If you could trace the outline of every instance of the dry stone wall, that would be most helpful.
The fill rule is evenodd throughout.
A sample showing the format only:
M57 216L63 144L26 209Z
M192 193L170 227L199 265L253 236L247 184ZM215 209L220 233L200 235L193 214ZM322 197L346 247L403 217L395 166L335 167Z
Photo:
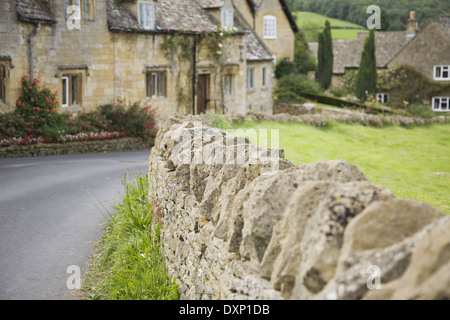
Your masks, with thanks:
M207 118L174 115L162 123L149 161L150 199L153 205L153 223L161 225L166 263L171 277L178 280L181 299L443 299L450 299L450 218L427 204L397 198L387 189L371 184L357 167L344 161L328 161L296 166L283 158L283 150L257 147L222 130L208 127L200 123Z

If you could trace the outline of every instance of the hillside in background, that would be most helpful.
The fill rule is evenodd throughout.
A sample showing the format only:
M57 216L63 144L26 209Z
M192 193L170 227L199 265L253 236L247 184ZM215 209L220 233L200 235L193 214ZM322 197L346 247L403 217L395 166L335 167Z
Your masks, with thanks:
M377 0L375 4L373 0L290 0L290 3L292 11L308 11L321 14L331 18L335 18L357 24L365 27L367 19L369 16L366 12L368 6L376 4L381 8L386 10L389 20L391 31L405 30L407 21L409 18L409 11L413 10L416 11L416 17L419 21L419 27L422 28L432 20L439 18L442 15L446 15L450 14L450 0L399 0L395 1L389 0Z
M367 32L367 29L359 25L338 19L328 17L317 13L300 11L302 12L293 12L296 19L297 24L304 33L307 42L317 42L318 34L323 30L326 20L330 21L332 37L334 39L355 39L358 33L363 32Z

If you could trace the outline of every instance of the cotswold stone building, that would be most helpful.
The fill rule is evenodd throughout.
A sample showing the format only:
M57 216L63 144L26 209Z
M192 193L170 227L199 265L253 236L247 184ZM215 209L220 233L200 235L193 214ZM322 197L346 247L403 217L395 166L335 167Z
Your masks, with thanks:
M435 111L446 112L450 111L450 92L445 84L450 85L450 16L444 16L431 22L420 31L418 29L418 22L415 18L415 14L412 10L406 31L375 32L375 43L377 68L380 73L395 66L407 66L412 68L428 80L428 85L430 93L421 103L428 105ZM358 70L362 52L367 33L360 33L355 40L333 40L333 47L334 58L332 88L338 88L343 87L342 78L349 71ZM394 99L393 92L385 91L377 93L377 97L383 104ZM317 43L311 43L310 48L317 54ZM432 89L437 84L441 84L443 89ZM404 100L400 97L395 97L395 100Z
M247 1L231 0L161 0L157 1L115 0L98 1L94 0L3 0L0 4L0 110L12 110L21 92L20 78L25 74L40 80L40 84L58 92L61 111L91 110L102 104L107 104L119 99L152 105L162 117L176 112L189 113L202 113L208 111L221 113L244 114L248 111L272 113L273 64L276 59L293 59L294 34L299 31L284 0Z

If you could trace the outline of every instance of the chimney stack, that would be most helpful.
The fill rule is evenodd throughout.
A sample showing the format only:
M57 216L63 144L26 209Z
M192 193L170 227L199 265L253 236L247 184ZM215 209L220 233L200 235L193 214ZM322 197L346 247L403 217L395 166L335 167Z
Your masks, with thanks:
M410 17L408 21L407 28L406 32L408 37L414 37L418 31L418 22L415 18L415 11L410 11Z

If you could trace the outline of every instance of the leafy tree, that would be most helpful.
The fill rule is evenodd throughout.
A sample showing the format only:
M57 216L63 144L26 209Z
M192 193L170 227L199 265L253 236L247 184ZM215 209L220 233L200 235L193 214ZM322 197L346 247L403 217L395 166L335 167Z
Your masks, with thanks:
M328 89L331 83L333 71L333 59L334 61L330 22L326 19L324 30L319 34L318 41L318 62L316 76L316 81L320 84L323 89Z
M366 100L368 94L374 94L376 89L377 83L377 68L376 63L374 33L374 29L371 29L368 36L365 40L362 54L356 81L356 85L355 92L356 96L361 100Z
M294 54L294 63L296 68L299 73L306 74L310 71L316 71L316 63L315 58L309 48L308 44L305 40L305 35L302 33L295 35Z

